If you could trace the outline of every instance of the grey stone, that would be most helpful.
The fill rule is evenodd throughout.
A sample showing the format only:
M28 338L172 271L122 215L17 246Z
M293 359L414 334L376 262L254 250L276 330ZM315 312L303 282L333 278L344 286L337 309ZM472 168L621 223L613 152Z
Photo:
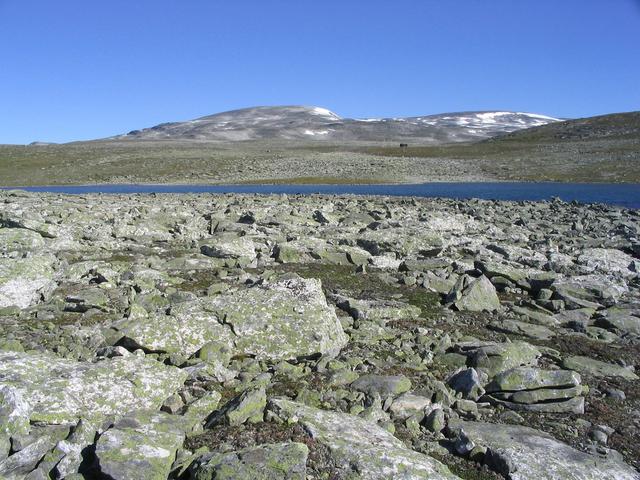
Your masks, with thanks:
M170 315L156 314L125 324L120 331L128 343L153 351L172 352L191 355L208 343L213 341L226 345L233 354L251 355L259 359L289 359L340 350L348 341L333 308L328 305L319 280L292 277L279 280L267 286L255 286L179 304L171 308Z
M159 479L164 479L168 477L178 449L182 446L186 435L182 429L180 417L173 416L159 412L139 411L131 414L118 421L113 427L102 434L97 441L95 453L98 461L100 472L108 478L125 480L138 478Z
M637 380L640 378L633 371L628 368L604 362L584 356L571 356L563 360L563 367L569 369L577 371L581 373L591 375L597 377L620 377L629 380Z
M192 478L199 480L232 480L241 479L264 480L306 480L306 465L309 452L308 447L301 443L288 442L255 446L231 452L206 454L196 459L189 468Z
M123 415L134 409L160 408L164 400L181 386L187 377L185 373L176 368L163 365L154 360L136 356L122 357L104 360L94 363L77 362L63 359L47 354L0 352L0 389L8 387L19 393L28 405L30 422L75 424L80 417L99 420L109 415Z
M500 301L497 295L496 290L487 277L483 276L472 280L467 277L462 277L454 287L448 296L447 301L452 302L456 309L460 311L494 311L500 309Z
M487 448L495 457L490 465L505 476L513 480L524 480L550 478L573 480L636 480L640 477L634 469L622 462L614 452L604 456L597 456L582 452L554 439L550 435L528 427L471 422L462 422L461 427L473 442Z
M447 467L431 457L414 451L408 448L390 433L375 424L354 416L336 412L320 410L282 398L270 400L269 410L285 421L297 421L309 432L313 439L328 446L332 454L340 465L347 465L362 478L373 480L385 480L389 478L428 478L434 480L459 478L449 472Z
M239 425L248 421L252 423L257 423L263 420L264 410L266 406L266 396L264 387L258 389L245 391L225 405L220 411L215 414L207 424L207 427L217 424L233 425Z
M390 397L395 397L411 389L411 381L407 378L401 375L397 376L369 375L363 375L351 384L351 388L368 394L372 396L377 394L384 399Z
M456 373L447 380L448 385L455 391L462 394L465 399L477 400L479 398L483 395L485 391L481 384L477 371L473 368L467 368Z

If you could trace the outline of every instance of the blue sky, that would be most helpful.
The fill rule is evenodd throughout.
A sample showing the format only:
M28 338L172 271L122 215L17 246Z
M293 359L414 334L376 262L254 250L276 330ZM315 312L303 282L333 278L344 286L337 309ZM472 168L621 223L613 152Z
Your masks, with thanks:
M347 117L404 116L467 110L505 110L528 111L564 117L579 117L619 111L640 110L640 0L147 0L112 0L97 2L82 0L0 0L0 143L27 143L35 140L66 141L104 137L163 122L182 120L253 105L303 104L323 106Z

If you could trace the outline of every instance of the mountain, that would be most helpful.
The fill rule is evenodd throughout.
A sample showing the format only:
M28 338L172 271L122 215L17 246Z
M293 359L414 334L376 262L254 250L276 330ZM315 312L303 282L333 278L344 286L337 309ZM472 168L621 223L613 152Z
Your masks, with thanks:
M324 108L301 106L279 106L275 107L254 107L220 113L182 122L165 123L149 128L133 131L112 139L175 140L190 139L208 141L239 141L269 139L320 141L327 140L338 142L353 141L385 141L416 142L429 144L440 143L449 143L479 140L514 131L559 121L555 118L537 114L499 111L450 113L417 117L354 119L344 118Z
M500 136L490 140L492 142L526 142L549 143L559 143L614 140L633 140L637 141L640 137L640 111L610 114L564 121L545 125Z

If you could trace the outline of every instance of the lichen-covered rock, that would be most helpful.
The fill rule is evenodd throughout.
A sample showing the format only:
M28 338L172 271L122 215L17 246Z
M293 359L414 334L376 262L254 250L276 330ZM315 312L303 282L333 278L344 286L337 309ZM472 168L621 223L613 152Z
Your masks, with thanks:
M461 277L448 295L446 301L452 303L455 308L460 311L470 311L474 312L487 311L494 311L500 309L500 302L495 288L488 278L483 275L476 279L472 279L467 276Z
M370 480L385 480L391 478L445 480L453 480L459 478L449 472L448 468L435 459L407 448L402 442L387 431L375 424L358 417L342 413L321 410L281 398L271 399L269 409L276 415L287 422L299 422L309 432L313 439L328 446L340 465L349 465L353 472L351 478L360 478Z
M414 394L407 392L397 397L393 402L389 408L389 411L394 419L404 420L410 417L414 416L418 417L424 413L432 404L431 399L424 396Z
M348 341L333 308L328 305L319 280L294 277L283 278L269 285L243 289L227 294L222 294L210 299L209 304L232 330L234 334L233 341L234 352L251 355L258 359L289 359L317 354L339 351Z
M563 413L584 414L584 397L579 396L582 391L580 387L575 387L570 389L554 390L537 390L533 392L525 392L507 393L497 392L482 398L495 405L497 405L517 411L525 411L543 413Z
M207 426L218 424L232 425L233 426L242 424L248 421L252 423L263 421L264 411L267 401L264 387L259 389L247 390L229 402L212 417Z
M580 385L581 379L580 375L574 371L564 370L544 370L536 368L527 368L521 367L512 369L502 372L495 376L486 388L487 392L507 391L512 392L545 388L570 388Z
M397 227L378 230L367 230L360 235L357 240L357 245L374 255L391 252L404 257L412 255L425 257L436 256L441 252L444 246L443 239L435 232Z
M529 322L542 326L551 327L558 326L559 322L554 316L540 308L531 308L513 305L510 308L513 313L522 317Z
M29 256L25 258L16 259L8 258L0 258L0 307L15 306L21 308L25 308L37 302L40 298L42 293L55 287L53 280L54 271L53 266L57 259L51 255L42 254Z
M30 420L31 408L28 402L24 397L21 391L14 387L9 385L4 385L0 387L0 435L5 435L9 437L17 435L26 435L30 429Z
M137 479L164 480L168 477L178 449L184 443L185 435L180 417L169 415L161 412L139 411L130 414L116 422L112 427L100 436L96 444L95 454L98 462L100 471L103 476L116 480L132 480Z
M0 388L8 387L19 393L29 406L31 422L50 424L75 424L80 417L98 421L108 415L120 416L137 409L159 409L165 399L179 388L188 375L177 368L163 365L154 360L133 356L108 359L94 363L70 361L46 354L11 352L0 352Z
M526 342L517 341L519 342L501 343L494 343L490 342L484 343L471 342L467 344L461 342L455 346L458 350L469 358L470 365L478 369L483 369L491 377L496 374L516 367L525 366L535 366L541 353L537 348Z
M35 469L38 463L53 446L56 443L50 438L44 436L37 439L21 450L5 459L0 462L0 478L9 480L26 478L24 477Z
M301 443L287 442L283 443L260 445L226 453L214 453L206 454L196 459L189 468L189 473L194 480L306 480L306 464L309 451L307 446Z
M45 242L42 236L38 233L30 230L19 228L0 228L0 253L14 252L33 251L40 249L44 246Z
M615 307L603 311L601 316L596 319L595 325L601 327L626 333L632 333L636 335L640 335L640 316L638 316L639 311L637 309L635 312Z
M235 355L242 354L254 356L259 359L288 359L339 350L347 343L347 338L333 309L327 304L319 279L285 278L268 285L243 288L214 296L176 304L167 314L160 312L123 324L120 331L126 342L147 350L178 353L187 356L192 355L205 345L214 341L225 346Z
M359 320L378 321L383 322L392 320L411 319L415 319L419 317L421 313L421 308L406 303L395 301L378 301L364 300L342 297L338 297L336 300L339 307L348 313L355 319Z
M499 332L508 333L535 339L546 340L554 336L554 331L542 325L538 325L526 322L508 319L503 319L490 322L488 328Z
M469 399L476 401L485 392L477 372L474 368L466 368L457 372L447 380L448 385L455 391L462 394L462 398Z
M410 380L406 377L402 375L388 376L390 375L378 375L368 374L360 377L351 384L352 389L365 393L371 396L378 394L382 398L395 397L410 390L412 385Z
M468 437L476 444L488 448L485 461L501 474L512 480L551 479L574 480L638 480L640 476L637 471L625 464L613 450L606 455L599 456L581 452L557 440L545 433L528 427L471 422L462 422L460 426Z
M230 234L224 234L201 241L201 252L208 256L216 258L244 258L252 260L256 257L256 245L249 237L243 236L238 236Z
M605 274L618 273L624 276L633 276L639 274L635 269L634 258L627 254L617 249L599 248L584 249L582 253L578 258L578 263L585 265Z
M619 300L621 296L628 292L628 286L622 282L618 282L607 276L603 275L585 275L583 276L574 276L561 280L555 282L551 288L554 292L554 298L563 300L567 309L592 308L597 310L606 307L614 306Z
M150 351L172 353L178 353L185 356L189 356L197 352L203 346L214 341L218 344L225 346L232 351L234 335L229 326L222 323L217 309L212 306L209 298L200 298L193 301L183 302L172 306L168 312L161 311L152 313L123 323L119 326L119 332L124 338L123 343Z
M72 433L56 443L54 447L46 454L38 464L37 470L42 472L45 478L66 478L78 473L82 467L84 461L83 454L88 450L92 449L97 435L98 426L84 420L80 420L72 429Z
M573 356L563 359L563 367L567 369L574 370L581 373L591 375L597 377L621 377L630 380L636 380L640 379L631 369L583 356Z

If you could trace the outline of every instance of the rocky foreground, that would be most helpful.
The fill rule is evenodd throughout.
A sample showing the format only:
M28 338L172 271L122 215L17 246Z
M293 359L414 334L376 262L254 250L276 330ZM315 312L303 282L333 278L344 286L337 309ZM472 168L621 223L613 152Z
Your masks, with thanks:
M199 479L581 479L640 480L640 382L634 368L640 365L640 212L598 205L584 206L560 202L528 203L350 197L225 196L199 195L66 196L0 192L0 478Z

